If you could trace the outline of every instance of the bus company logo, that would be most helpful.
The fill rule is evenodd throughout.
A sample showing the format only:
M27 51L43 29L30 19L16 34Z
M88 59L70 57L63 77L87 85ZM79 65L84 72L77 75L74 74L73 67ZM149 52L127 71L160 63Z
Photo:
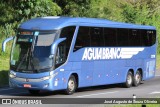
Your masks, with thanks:
M29 82L29 79L25 78L27 79L24 81Z
M127 59L132 58L133 55L135 55L144 50L144 48L85 48L84 53L82 57L82 60L92 60L107 59Z

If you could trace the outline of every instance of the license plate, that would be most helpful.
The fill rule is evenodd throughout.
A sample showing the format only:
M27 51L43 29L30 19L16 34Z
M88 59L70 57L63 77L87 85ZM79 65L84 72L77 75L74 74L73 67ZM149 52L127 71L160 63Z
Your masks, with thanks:
M24 84L25 89L26 88L30 88L32 86L29 84Z

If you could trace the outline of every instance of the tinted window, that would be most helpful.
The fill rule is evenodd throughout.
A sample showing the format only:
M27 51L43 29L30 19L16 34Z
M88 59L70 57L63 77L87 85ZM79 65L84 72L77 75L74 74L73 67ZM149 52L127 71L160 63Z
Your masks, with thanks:
M116 47L114 46L123 47L129 47L146 46L150 46L154 44L155 44L156 38L156 31L150 30L135 29L113 28L109 28L91 27L80 27L79 30L77 37L76 43L74 48L74 52L75 51L81 48L86 47L90 47L88 46L95 47L100 47L104 46L109 47Z
M89 27L79 27L79 30L77 36L76 42L74 47L74 51L75 51L81 48L86 47L90 47L90 31Z
M142 45L141 38L142 40L141 35L141 31L136 29L129 29L129 46L142 46Z
M65 43L66 47L65 45L66 49L66 56L68 56L68 54L71 44L74 33L76 27L74 26L69 26L71 27L66 27L61 30L60 38L66 38Z
M152 37L152 45L156 43L156 32L157 31L153 30Z
M155 31L151 30L142 30L141 33L142 38L142 42L143 46L153 46L151 45L155 44L156 39L156 35Z
M128 41L129 43L128 38L128 29L117 29L117 45L120 46L128 46Z
M66 44L64 40L63 42L61 42L58 46L56 55L55 60L55 68L59 67L61 65L66 62L67 57L66 52Z
M104 34L105 46L112 46L110 47L114 46L117 46L116 39L116 29L114 28L104 28Z
M98 47L104 46L104 42L103 33L103 28L95 27L91 27L90 30L91 42L91 46L93 47L97 47L100 46Z

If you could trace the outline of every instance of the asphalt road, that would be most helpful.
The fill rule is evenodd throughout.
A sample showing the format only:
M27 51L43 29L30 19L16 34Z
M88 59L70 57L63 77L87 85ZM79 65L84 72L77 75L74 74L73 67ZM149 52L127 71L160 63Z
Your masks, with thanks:
M160 98L160 71L157 71L156 73L156 77L150 80L144 81L143 80L142 84L137 87L125 88L118 84L114 85L109 85L93 87L79 89L72 95L65 95L64 96L63 91L43 92L36 96L34 96L28 93L28 91L23 89L15 89L7 87L3 88L0 88L0 98L133 98L133 94L135 94L137 98ZM57 106L61 106L59 107L64 106L74 107L76 105L59 105ZM5 107L5 106L7 107L11 105L2 105ZM52 105L47 105L50 106ZM91 105L94 106L96 105ZM1 104L0 106L2 106ZM13 105L11 106L13 107ZM35 105L34 107L36 107Z

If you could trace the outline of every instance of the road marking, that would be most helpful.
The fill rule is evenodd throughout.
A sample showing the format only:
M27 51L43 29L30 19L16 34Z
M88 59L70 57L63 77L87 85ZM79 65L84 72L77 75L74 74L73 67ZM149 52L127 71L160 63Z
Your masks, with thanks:
M156 91L152 92L148 94L160 94L160 92Z
M91 94L79 96L76 97L84 97L93 96L105 94L110 94L118 92L119 91L114 91L112 92L100 93L95 94Z
M0 91L10 90L14 88L3 88L5 89L0 89Z

